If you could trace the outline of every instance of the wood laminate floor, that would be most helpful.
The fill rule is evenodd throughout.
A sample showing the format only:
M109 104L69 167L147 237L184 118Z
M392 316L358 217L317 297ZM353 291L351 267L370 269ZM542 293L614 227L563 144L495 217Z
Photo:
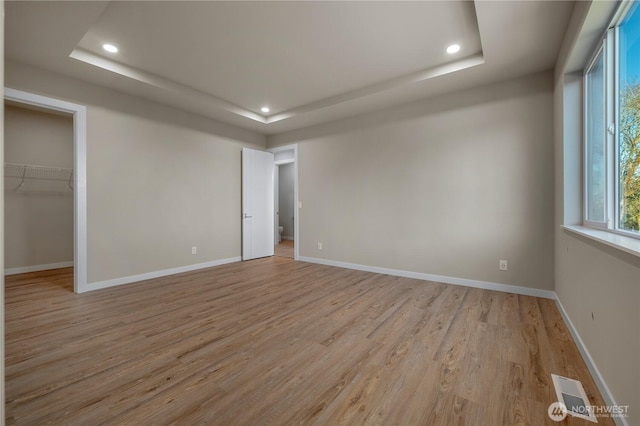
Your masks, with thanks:
M274 247L275 256L284 257L294 259L294 241L290 240L283 240Z
M78 295L72 293L72 270L66 269L6 277L6 424L36 425L205 424L223 425L360 424L406 425L431 424L510 425L514 424L555 425L547 416L547 406L556 399L550 376L551 372L580 379L594 405L604 404L552 300L543 299L336 268L275 257L236 263ZM561 424L591 424L570 416ZM600 418L599 424L612 424L610 419Z

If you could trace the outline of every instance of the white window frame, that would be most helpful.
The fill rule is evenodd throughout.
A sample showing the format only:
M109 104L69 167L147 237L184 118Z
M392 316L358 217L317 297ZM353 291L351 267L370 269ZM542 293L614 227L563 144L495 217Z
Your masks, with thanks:
M621 4L614 18L610 27L598 44L583 73L583 216L583 226L603 230L620 235L640 239L640 232L628 231L620 228L620 210L619 159L618 141L619 117L618 109L619 103L619 81L618 77L619 57L619 27L633 5L633 1L626 1ZM605 86L604 90L605 112L605 172L606 180L604 197L606 205L604 222L588 220L588 183L587 155L588 107L587 76L600 56L601 53L603 58Z
M588 63L584 72L583 81L584 115L583 126L584 143L583 144L583 206L583 225L594 228L604 229L608 229L608 208L605 214L605 220L601 222L590 220L588 219L589 203L589 185L588 160L589 156L588 151L588 138L587 140L589 122L588 117L591 113L588 109L589 101L588 82L588 75L598 61L601 55L603 60L603 70L605 85L607 80L607 63L605 41L606 40L602 39ZM604 162L605 170L605 176L608 176L608 149L606 149ZM608 201L608 185L605 183L605 193L604 198ZM605 88L602 98L606 99L607 93ZM606 107L603 119L606 124Z

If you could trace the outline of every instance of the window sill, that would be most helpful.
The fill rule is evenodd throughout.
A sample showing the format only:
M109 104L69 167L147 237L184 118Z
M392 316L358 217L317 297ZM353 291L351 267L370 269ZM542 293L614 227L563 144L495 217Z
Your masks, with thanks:
M588 238L609 246L631 254L640 258L640 239L625 236L602 230L595 229L582 226L568 225L563 225L562 228L566 230Z

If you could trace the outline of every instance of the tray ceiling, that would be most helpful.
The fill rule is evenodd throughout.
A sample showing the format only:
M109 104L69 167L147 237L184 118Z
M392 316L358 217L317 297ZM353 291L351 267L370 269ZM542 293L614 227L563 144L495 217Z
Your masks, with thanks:
M295 129L486 82L497 74L507 78L552 68L572 5L565 2L475 2L455 1L375 2L217 2L127 1L123 2L7 2L7 58L86 80L268 134ZM445 49L454 42L462 47L458 53L448 54ZM117 53L105 52L103 43L115 44L119 49ZM271 109L267 114L260 110L265 105ZM519 55L519 47L525 50L526 55Z

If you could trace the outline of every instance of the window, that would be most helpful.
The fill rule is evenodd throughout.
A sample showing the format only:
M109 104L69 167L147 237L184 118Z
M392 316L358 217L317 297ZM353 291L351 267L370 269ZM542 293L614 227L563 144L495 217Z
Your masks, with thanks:
M619 83L618 96L618 155L619 161L618 182L619 226L623 231L640 232L640 7L640 3L636 2L627 14L618 30L619 43L618 78Z
M586 112L587 116L585 134L585 172L586 192L585 196L586 206L585 219L593 225L604 225L606 221L606 150L605 123L605 106L604 101L605 97L604 58L603 49L601 49L586 74L585 78L586 94Z
M585 114L584 141L584 222L586 226L605 228L611 231L640 238L640 1L623 2L624 10L616 21L616 25L608 31L587 68L584 77Z

